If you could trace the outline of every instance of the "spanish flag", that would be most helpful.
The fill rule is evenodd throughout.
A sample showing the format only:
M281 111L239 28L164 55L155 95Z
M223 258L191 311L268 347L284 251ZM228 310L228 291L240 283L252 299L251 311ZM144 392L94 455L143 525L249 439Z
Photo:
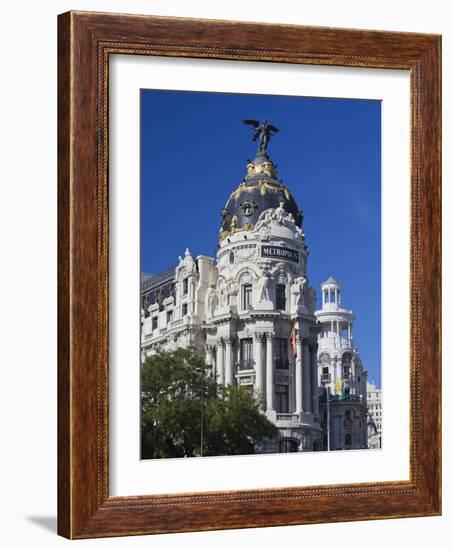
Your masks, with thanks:
M296 327L296 323L294 323L290 337L289 341L291 345L292 352L295 358L296 356L297 358L297 345L296 340L297 334Z

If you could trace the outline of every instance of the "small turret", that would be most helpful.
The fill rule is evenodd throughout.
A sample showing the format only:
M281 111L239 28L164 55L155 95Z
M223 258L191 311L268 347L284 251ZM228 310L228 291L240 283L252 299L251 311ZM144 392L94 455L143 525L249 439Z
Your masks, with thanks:
M341 300L341 286L333 277L329 277L325 282L321 284L322 296L322 310L337 310L340 308Z

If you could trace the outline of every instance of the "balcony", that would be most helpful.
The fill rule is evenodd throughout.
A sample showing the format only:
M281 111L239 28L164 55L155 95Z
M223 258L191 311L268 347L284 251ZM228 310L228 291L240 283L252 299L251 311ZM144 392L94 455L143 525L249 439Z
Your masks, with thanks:
M237 365L238 371L249 370L253 370L254 368L254 363L253 359L242 359Z
M300 419L300 415L293 413L277 413L277 421L290 422L294 422L299 423Z
M331 396L331 401L352 402L361 402L362 400L360 396L358 395L342 393L343 394L339 394Z

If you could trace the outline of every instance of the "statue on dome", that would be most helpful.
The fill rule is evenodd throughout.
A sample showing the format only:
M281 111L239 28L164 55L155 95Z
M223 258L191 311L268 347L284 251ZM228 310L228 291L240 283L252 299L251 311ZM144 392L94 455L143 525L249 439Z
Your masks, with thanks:
M289 216L288 215L284 208L284 202L280 200L279 206L275 209L274 214L276 221L283 226L285 218Z
M266 119L263 119L261 122L256 120L250 119L244 119L241 121L245 124L252 126L254 130L253 141L255 141L259 138L258 154L265 154L267 150L268 145L272 136L279 132L280 130L274 126L267 123Z

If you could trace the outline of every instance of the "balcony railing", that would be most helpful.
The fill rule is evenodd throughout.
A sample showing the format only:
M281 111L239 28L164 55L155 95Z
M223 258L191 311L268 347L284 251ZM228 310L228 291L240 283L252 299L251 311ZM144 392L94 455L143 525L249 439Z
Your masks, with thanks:
M352 402L359 403L363 401L363 398L362 398L358 395L342 393L340 394L331 394L329 400L331 402ZM320 397L320 401L323 403L327 402L326 401L326 396L324 391Z
M244 359L238 362L238 369L239 371L246 370L253 370L254 368L254 363L253 359Z
M277 413L277 421L297 422L299 421L299 416L298 414L290 413Z

